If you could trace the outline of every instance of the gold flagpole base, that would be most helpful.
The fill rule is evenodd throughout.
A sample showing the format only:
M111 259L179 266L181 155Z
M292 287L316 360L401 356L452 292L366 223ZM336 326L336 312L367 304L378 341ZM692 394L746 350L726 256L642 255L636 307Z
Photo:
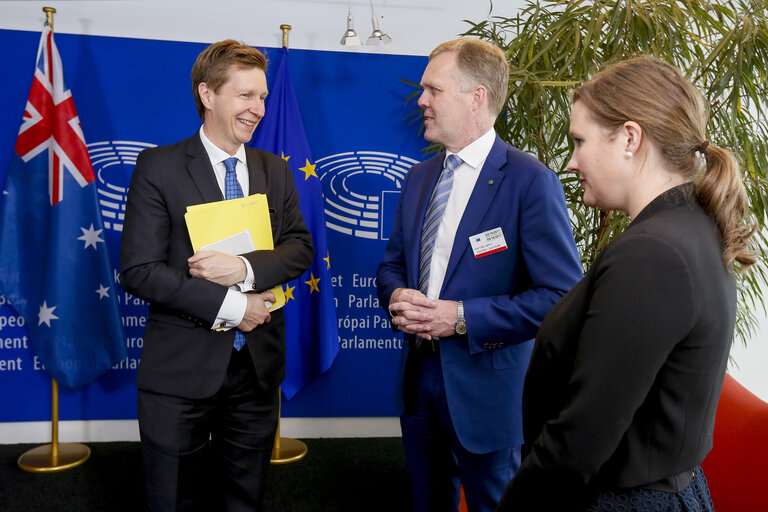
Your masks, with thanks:
M53 472L61 471L73 468L85 462L90 456L91 452L88 446L78 443L58 443L58 455L54 458L52 454L52 444L47 444L31 449L20 456L17 462L19 467L24 471L36 473Z
M290 438L281 438L276 442L272 452L271 460L271 464L284 464L294 462L300 460L307 454L308 450L306 444L299 440Z

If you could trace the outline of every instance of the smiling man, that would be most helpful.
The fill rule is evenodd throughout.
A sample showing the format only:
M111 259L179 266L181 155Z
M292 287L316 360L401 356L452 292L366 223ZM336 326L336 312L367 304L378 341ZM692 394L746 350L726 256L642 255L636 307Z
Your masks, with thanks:
M259 511L278 419L278 392L285 373L285 327L282 309L269 313L266 302L275 300L266 290L296 278L311 265L314 249L299 208L291 172L283 158L245 146L264 114L264 102L267 95L266 59L259 51L228 39L211 45L198 56L191 73L193 94L203 126L191 137L169 146L147 149L139 155L129 189L121 247L120 284L127 291L149 303L149 318L145 327L143 352L137 378L139 421L149 507L153 511L212 510ZM267 194L274 249L233 256L213 251L193 252L184 217L187 206L258 194Z
M408 171L396 211L391 237L377 275L379 301L392 316L391 325L405 333L404 368L398 395L402 402L401 427L416 512L457 510L461 482L470 511L493 511L506 484L520 465L520 446L522 442L521 401L523 382L538 325L555 302L582 277L562 188L556 174L532 157L502 141L492 128L507 99L509 69L505 54L497 46L475 39L459 39L441 44L432 52L421 82L423 89L419 102L424 114L425 139L444 145L446 150Z

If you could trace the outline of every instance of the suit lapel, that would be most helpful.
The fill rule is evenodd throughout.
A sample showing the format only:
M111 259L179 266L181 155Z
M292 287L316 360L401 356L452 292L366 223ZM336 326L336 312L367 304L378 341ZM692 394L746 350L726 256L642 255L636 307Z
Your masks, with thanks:
M443 283L442 289L444 289L469 243L469 237L477 233L480 225L487 212L494 207L493 202L506 173L500 170L506 163L506 144L497 135L495 141L479 175L456 232ZM497 227L492 225L491 229Z
M257 151L247 146L246 147L246 156L249 178L249 188L248 195L251 195L259 193L266 194L266 177L265 170L261 164L261 159L257 158Z
M203 199L205 203L219 201L224 199L218 184L209 158L198 133L189 139L187 150L187 169L191 177Z

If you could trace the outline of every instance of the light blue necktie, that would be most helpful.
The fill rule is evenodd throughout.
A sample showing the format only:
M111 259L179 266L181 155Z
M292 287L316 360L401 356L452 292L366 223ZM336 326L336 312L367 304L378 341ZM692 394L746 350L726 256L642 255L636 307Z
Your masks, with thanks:
M225 196L227 200L232 199L236 199L244 197L242 189L237 179L236 170L237 158L231 157L223 161L226 168L225 183ZM243 332L236 329L233 347L239 352L245 344L245 338Z
M431 262L437 234L451 190L454 178L454 171L462 162L461 158L454 154L449 156L446 160L441 176L428 205L424 223L422 227L420 249L419 284L419 289L423 294L427 295L430 279Z

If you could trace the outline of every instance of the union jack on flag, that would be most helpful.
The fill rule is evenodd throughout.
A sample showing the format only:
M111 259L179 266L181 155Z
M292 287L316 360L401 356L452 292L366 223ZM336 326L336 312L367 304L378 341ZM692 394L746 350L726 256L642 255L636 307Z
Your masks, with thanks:
M24 319L34 353L50 375L65 387L74 388L87 384L125 357L125 339L109 253L103 235L103 225L99 209L94 173L88 154L83 133L71 93L65 83L61 59L50 27L43 30L38 50L33 81L10 165L0 208L0 291Z
M63 177L65 170L70 172L77 182L82 187L94 181L95 177L85 144L85 140L70 90L66 86L63 75L61 58L53 40L53 34L49 27L44 28L38 51L34 77L22 124L14 149L24 162L28 162L43 151L51 150L49 156L50 162L49 193L51 206L59 203L63 198Z

